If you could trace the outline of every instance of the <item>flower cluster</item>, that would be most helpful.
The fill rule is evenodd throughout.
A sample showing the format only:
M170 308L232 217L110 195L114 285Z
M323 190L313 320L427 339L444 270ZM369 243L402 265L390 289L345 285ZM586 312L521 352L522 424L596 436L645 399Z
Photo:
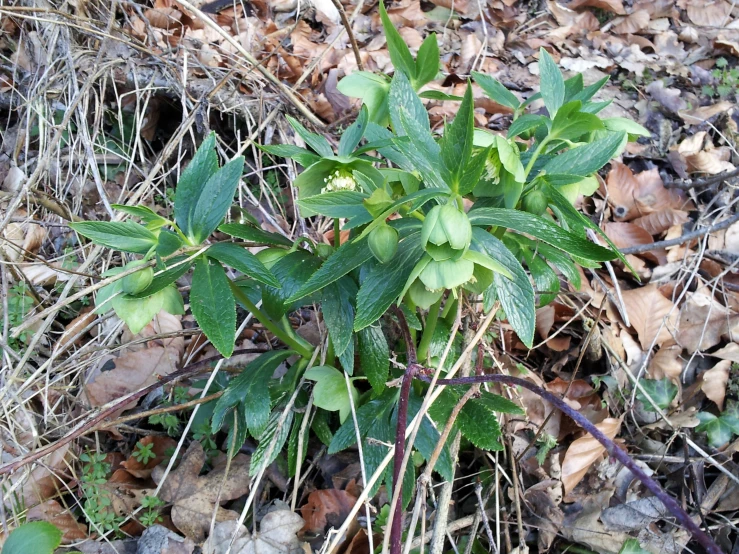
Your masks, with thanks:
M358 183L350 171L339 168L325 178L324 179L326 186L321 189L321 193L340 191L354 191L358 189Z

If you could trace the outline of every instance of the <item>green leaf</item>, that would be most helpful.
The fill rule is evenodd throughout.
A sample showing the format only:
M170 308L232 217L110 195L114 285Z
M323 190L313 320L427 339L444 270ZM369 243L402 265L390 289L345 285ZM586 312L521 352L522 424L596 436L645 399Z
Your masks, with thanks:
M595 83L583 88L581 91L576 94L570 99L571 101L578 100L584 103L587 102L608 82L609 78L610 77L606 76L599 80Z
M146 298L141 298L125 294L121 294L113 298L110 303L116 314L128 325L130 332L137 335L163 308L170 313L179 314L184 313L181 295L174 287L166 287Z
M416 64L408 47L389 17L385 8L383 0L380 0L379 10L382 23L384 29L389 53L393 66L397 72L402 72L406 75L408 79L415 79L417 75Z
M130 206L118 204L111 204L112 208L134 216L140 218L144 223L147 228L153 231L171 223L169 220L161 216L146 206L140 205L134 206Z
M367 107L363 105L357 118L354 123L347 128L341 136L338 148L338 156L349 156L355 150L362 138L365 132L369 118L369 113Z
M567 150L567 151L554 157L541 169L548 174L563 174L578 175L584 177L589 175L600 169L613 158L620 149L626 137L623 132L614 133L608 132L606 137L595 142Z
M259 149L273 155L285 158L291 158L301 165L306 168L319 161L321 157L304 148L293 145L283 144L278 144L276 145L257 145Z
M288 411L280 428L279 423L282 418L282 410L278 408L271 415L265 428L259 437L259 443L256 450L252 456L249 469L249 475L253 477L260 473L263 468L271 464L280 454L288 438L294 415L292 410ZM266 455L270 452L269 456Z
M350 278L344 277L326 287L323 291L321 303L323 318L326 324L337 356L341 356L352 342L354 317L354 307L357 290L356 283Z
M534 245L532 240L532 249L537 250L539 254L558 269L578 291L581 286L581 276L571 258L565 253L545 243L539 242Z
M408 118L416 123L418 129L425 130L427 135L430 137L430 126L428 114L425 107L416 93L412 86L408 76L404 72L396 72L390 85L389 100L390 117L393 129L398 136L403 136L409 134L399 117L399 111L402 107L409 114Z
M583 89L584 83L582 74L578 73L564 81L565 91L565 98L564 102L567 103L572 101L574 96L580 93Z
M354 330L358 331L372 324L383 315L390 305L398 299L411 272L423 253L420 243L420 233L414 233L400 241L398 251L390 267L375 261L371 262L366 276L362 282L357 297L357 313L354 324Z
M501 136L496 136L496 145L500 159L503 166L512 176L515 181L521 183L525 182L525 170L520 159L520 151L507 140Z
M294 244L290 240L279 234L265 231L248 225L236 223L227 223L218 227L218 230L229 235L246 241L268 245L277 246L285 246L290 247Z
M320 259L303 250L299 250L288 254L279 259L270 269L272 273L281 284L279 288L267 286L263 287L263 305L268 314L275 319L279 319L296 303L297 299L305 298L304 302L309 303L308 295L296 295L297 291L304 287L309 279L319 267L321 263Z
M707 412L699 412L695 415L701 423L695 428L696 432L705 432L707 436L710 445L716 449L726 444L732 439L733 433L733 429L721 418L719 418L712 414Z
M159 231L158 241L156 249L156 253L160 258L167 257L175 253L180 248L183 246L183 242L179 235L170 231L163 229Z
M319 214L333 218L355 218L369 215L362 201L368 197L368 195L359 191L336 191L328 192L305 198L300 199L298 203L301 209L306 209L313 213Z
M378 75L364 71L355 71L338 82L337 88L344 95L355 98L361 98L368 109L370 121L385 127L389 121L388 101L387 103L390 81L383 75Z
M155 234L145 227L137 223L131 222L113 222L83 221L85 222L69 223L69 227L94 242L113 249L141 254L145 254L157 244L157 238Z
M621 547L618 554L649 554L649 552L643 549L637 539L632 538L625 541Z
M278 366L295 352L288 350L268 351L247 364L238 376L232 379L228 384L223 395L219 398L214 409L211 426L211 431L215 434L220 430L229 411L238 405L243 404L245 411L246 422L250 431L255 436L259 436L267 422L270 411L270 399L268 383Z
M388 378L390 366L390 356L389 347L380 325L375 326L370 325L358 332L358 345L360 364L363 371L373 389L376 395L383 392Z
M534 291L528 276L519 262L502 242L482 229L473 227L473 241L471 247L480 251L495 259L507 268L514 277L512 280L495 273L492 287L504 310L512 327L523 343L530 348L533 344L536 316Z
M453 190L458 191L461 178L472 154L474 122L472 87L468 84L463 100L452 123L445 126L444 134L439 142L441 158L452 181L447 183Z
M589 132L603 129L603 123L596 115L580 112L581 103L577 101L567 103L558 111L552 123L552 127L548 137L551 139L560 139L573 140Z
M739 435L739 402L733 400L729 400L725 409L723 413L721 414L720 419L729 426L733 430L734 434Z
M288 115L285 116L288 122L309 147L322 157L331 157L334 153L327 139L321 135L309 132L301 123L294 118Z
M418 89L429 82L435 79L439 71L440 59L440 54L436 34L431 32L426 38L418 50L416 64L416 69L417 73L415 79L413 80L414 88Z
M172 284L189 270L193 263L192 261L182 263L187 257L183 255L177 256L167 261L161 272L159 272L159 265L150 285L144 290L137 294L131 296L138 298L146 298L154 294Z
M560 289L560 284L559 279L555 273L545 261L529 249L525 248L521 250L527 263L529 269L534 280L536 290L539 294L539 307L545 306L553 301L556 297Z
M203 141L190 162L182 173L176 187L174 213L176 223L186 236L189 236L189 231L191 227L192 215L201 197L202 187L218 169L218 158L215 150L216 138L215 133L211 132Z
M615 117L611 118L607 118L601 121L607 130L617 132L625 132L630 136L639 136L650 137L651 133L641 125L627 118L619 117Z
M644 405L645 410L650 411L654 410L652 403L647 399L647 394L661 410L666 410L670 405L677 395L678 391L678 387L667 377L662 379L644 379L639 382L646 393L646 396L641 389L637 389L637 397Z
M580 257L594 261L606 261L616 258L617 254L611 250L604 248L565 230L548 220L535 215L515 210L496 208L479 208L470 211L469 218L472 225L495 226L500 226L533 236L555 247Z
M379 397L359 407L356 412L357 422L360 437L364 438L368 433L376 421L380 421L387 418L389 413L395 405L397 398L397 390L388 390ZM343 423L339 429L334 435L328 449L328 454L334 454L347 448L355 444L357 440L357 435L353 421L350 420Z
M463 97L455 95L448 94L441 91L433 90L426 90L418 93L419 98L438 101L451 101L462 102Z
M497 103L515 110L519 107L521 103L518 98L496 79L483 73L473 72L472 75L475 81L483 90L487 96Z
M491 148L486 148L474 154L464 169L459 182L458 191L460 195L464 196L470 193L479 183L486 166L486 161L490 153Z
M539 61L540 83L541 95L547 109L551 118L555 117L557 112L564 103L566 93L564 80L560 71L556 64L548 52L541 47Z
M255 255L250 252L245 248L233 243L222 242L214 244L207 249L206 254L209 258L217 260L226 265L264 284L279 288L280 284L274 276Z
M203 258L199 258L195 264L190 295L190 303L192 312L201 329L219 352L226 358L230 357L234 349L236 325L236 316L235 301L229 285L229 281L222 266L218 262L213 263Z
M418 430L415 446L427 462L430 458L440 439L439 431L435 428L430 418L425 413ZM452 481L454 477L454 469L449 451L445 444L438 459L435 469L446 481ZM409 398L408 405L407 422L409 425L420 409L422 404L422 398L412 391ZM394 430L396 427L397 417L397 413L395 413L392 421Z
M60 545L62 537L62 531L50 523L43 521L35 521L22 524L11 532L4 544L2 550L2 554L53 554L56 548Z
M344 243L344 244L334 252L298 291L286 300L292 302L318 291L339 279L361 265L373 258L366 241L354 241Z
M226 215L231 205L243 171L244 161L243 156L239 156L223 166L203 185L198 198L189 215L185 229L181 227L183 232L193 244L201 244L218 226Z
M305 378L316 382L313 388L313 392L314 404L318 407L330 411L339 411L340 417L340 422L343 423L351 413L351 408L352 402L357 403L359 398L359 393L353 385L350 387L352 391L353 401L349 396L344 375L335 368L330 366L320 366L309 368L304 375Z
M489 410L482 404L472 399L466 403L460 412L458 418L458 423L462 434L477 447L484 450L495 451L499 451L503 449L500 440L501 432L498 420L494 412Z
M545 123L549 120L545 116L532 114L525 114L515 120L508 129L507 138L512 139L527 131L537 128Z

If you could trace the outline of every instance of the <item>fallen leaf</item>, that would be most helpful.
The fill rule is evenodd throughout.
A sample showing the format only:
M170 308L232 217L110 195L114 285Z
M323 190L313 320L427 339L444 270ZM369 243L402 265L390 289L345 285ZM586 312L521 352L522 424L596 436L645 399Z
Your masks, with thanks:
M678 314L673 302L663 296L655 285L651 284L643 287L622 292L622 297L631 325L636 331L642 348L646 351L655 345L660 346L673 339L672 332L676 329L675 324Z
M583 7L591 7L599 9L619 15L625 15L625 12L622 0L575 0L567 5L569 9L577 9Z
M680 357L682 349L679 345L667 345L659 348L653 357L648 368L648 373L651 378L656 379L662 379L666 377L674 381L682 375L684 364Z
M183 538L164 526L156 524L145 529L138 542L136 554L191 554L195 549L195 545L193 541L188 538Z
M710 295L702 292L695 292L689 296L680 309L677 338L677 342L691 354L697 351L704 351L719 344L723 335L727 334L739 321L739 315L734 314Z
M630 538L629 534L619 531L608 531L599 519L603 509L608 507L609 501L614 491L606 489L585 499L576 509L569 512L559 530L567 540L577 543L586 545L591 549L602 554L614 554L618 553L623 543Z
M239 514L215 505L216 501L223 502L236 499L248 492L250 487L249 468L250 457L238 453L232 460L226 477L224 467L210 471L207 475L198 476L206 460L205 453L200 442L193 442L186 451L177 469L170 472L160 490L160 498L173 504L171 514L172 522L187 537L201 543L210 527L211 519L215 509L217 522L238 519ZM158 484L162 480L164 469L158 465L152 472L152 477Z
M321 538L330 527L339 528L344 523L356 501L356 497L343 490L331 489L315 490L309 494L307 503L301 507L300 511L305 523L300 533L320 534Z
M608 530L629 531L637 531L660 519L669 513L667 509L661 501L655 497L647 497L602 510L600 519Z
M78 522L70 510L63 508L61 504L56 500L50 499L29 509L26 515L27 521L46 521L52 524L62 532L62 544L68 544L82 540L88 537L87 528L84 524Z
M723 360L712 368L702 373L703 380L701 385L701 389L709 400L713 401L717 406L719 410L723 410L723 407L726 394L726 389L729 379L732 362L728 360Z
M133 476L140 479L145 479L151 476L153 469L161 463L167 458L167 451L174 448L177 442L170 437L151 435L143 438L138 442L145 446L153 444L152 452L155 454L155 458L150 458L145 464L137 460L133 455L128 459L121 463L122 467Z
M572 442L565 454L561 469L562 473L561 479L566 494L570 493L583 478L592 465L601 459L606 449L592 435L588 434ZM609 438L613 439L620 429L621 420L616 418L607 418L595 426Z
M654 240L651 234L642 227L633 223L625 222L608 222L603 225L606 236L620 249L641 245L653 244ZM666 263L666 258L663 250L656 250L640 253L641 256L647 256L658 264Z
M723 0L690 0L687 7L687 14L689 19L696 25L703 27L723 27L727 22L732 10L733 5Z
M657 169L641 172L635 175L627 166L619 162L613 161L606 180L609 204L613 207L614 217L617 221L627 221L656 212L671 208L677 209L682 207L685 202L681 193L673 189L666 189Z
M712 140L706 131L701 131L684 140L678 145L677 150L680 155L686 164L688 172L696 172L712 174L717 174L726 171L731 171L735 169L734 165L729 161L731 157L731 153L730 149L723 147L718 148L714 146Z
M686 211L667 208L635 219L632 223L641 227L651 235L657 235L666 231L670 228L676 225L681 225L690 220Z
M640 9L625 17L617 24L613 28L614 31L619 34L632 34L640 32L648 27L650 20L650 15L648 11L644 9Z
M662 80L656 80L649 84L645 89L648 94L655 100L670 111L676 114L687 107L686 102L680 97L681 91L675 88L666 88Z
M710 356L718 358L724 360L728 360L732 362L739 363L739 344L732 342L726 346L710 354Z
M43 459L43 465L37 465L28 473L15 472L12 476L13 480L24 480L21 496L25 506L30 507L43 502L57 495L59 490L64 490L60 480L66 480L70 478L67 472L70 445L67 444L54 451Z
M719 114L726 112L735 106L733 103L726 101L722 101L715 104L705 106L701 106L688 110L681 111L678 115L689 124L694 124L703 123Z
M79 315L66 325L63 333L55 345L55 353L62 351L69 342L74 340L75 344L80 342L83 338L82 331L89 325L96 320L97 316L93 311L93 307L89 306L82 309Z
M242 525L238 526L236 521L228 521L217 523L212 534L205 542L203 546L203 554L225 554L229 552L233 554L303 554L303 549L297 537L297 533L304 523L301 517L288 509L279 509L268 513L261 519L259 532L252 534Z

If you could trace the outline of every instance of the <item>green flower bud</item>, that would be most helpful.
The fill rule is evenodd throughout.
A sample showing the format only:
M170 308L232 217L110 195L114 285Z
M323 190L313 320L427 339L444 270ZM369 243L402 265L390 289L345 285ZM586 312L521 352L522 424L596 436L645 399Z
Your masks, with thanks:
M430 261L419 275L419 278L426 288L432 291L455 288L467 282L473 277L474 263L464 258L456 260L448 260L439 262L434 260Z
M288 250L280 248L266 248L259 251L255 255L262 263L267 269L271 269L272 266L283 257L288 254Z
M397 230L383 222L383 223L371 231L368 238L369 248L376 259L381 263L386 263L394 257L398 249L398 234Z
M438 246L448 245L454 250L466 251L471 242L472 228L466 213L458 209L453 204L437 205L429 212L424 221L421 232L421 245L426 250L428 243Z
M316 243L315 248L316 254L323 259L327 259L334 251L334 247L331 245L323 243Z
M548 197L542 190L534 189L525 196L522 201L522 206L525 211L537 215L541 215L546 212L548 205Z
M151 283L153 279L154 272L152 267L143 267L143 269L126 276L122 279L121 288L124 293L131 295L137 294L145 290ZM138 267L146 266L148 262L145 260L137 260L129 263L124 267L127 270Z
M409 288L407 293L412 302L419 307L426 310L430 308L430 306L437 302L443 293L443 290L435 291L429 291L420 280L416 279Z

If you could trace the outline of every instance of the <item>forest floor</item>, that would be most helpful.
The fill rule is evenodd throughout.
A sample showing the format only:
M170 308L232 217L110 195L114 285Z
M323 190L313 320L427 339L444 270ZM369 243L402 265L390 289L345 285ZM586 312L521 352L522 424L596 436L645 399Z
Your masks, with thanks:
M375 1L265 0L203 3L197 0L89 0L32 2L0 0L0 267L2 292L0 457L2 537L24 521L47 520L62 530L65 549L87 553L192 554L218 520L236 520L250 493L257 499L248 521L262 530L230 552L272 554L318 551L364 554L381 541L389 502L384 487L371 500L371 526L363 509L343 527L346 535L332 542L331 529L342 528L361 494L362 475L355 449L331 455L312 438L297 483L279 458L259 481L250 481L247 461L257 446L252 440L228 463L223 444L196 413L199 388L163 387L103 419L88 418L97 408L156 383L159 377L218 356L190 316L161 315L135 336L112 314L94 314L94 284L121 259L78 241L67 222L121 218L112 205L146 205L162 214L171 214L177 176L206 132L216 130L222 158L245 155L247 168L237 193L239 205L268 229L291 239L304 235L331 243L331 221L305 221L297 215L291 183L301 167L264 154L254 144L303 144L284 118L288 113L333 142L355 118L359 104L336 89L341 79L354 71L393 72ZM577 204L625 254L637 275L618 264L581 272L582 287L564 287L555 300L537 311L535 348L527 349L505 323L496 328L488 345L505 367L526 367L535 381L590 418L676 498L726 552L739 552L739 285L738 135L739 6L726 0L573 0L569 2L510 0L399 0L386 8L414 55L428 33L438 34L443 75L424 89L461 96L473 70L493 75L522 99L538 92L539 48L544 47L567 74L582 73L586 85L610 77L595 99L612 101L601 115L633 119L650 131L601 172L597 191ZM692 546L689 536L601 446L539 397L520 394L528 417L505 422L505 452L487 452L463 444L449 504L445 552L654 552L677 554ZM511 124L512 110L489 99L473 84L476 122L495 132ZM427 99L433 129L455 116L458 102ZM430 541L438 505L431 494L413 549ZM247 324L238 339L239 349L266 347L264 328ZM305 338L319 333L316 313L290 319ZM227 370L242 369L251 353L230 358ZM187 510L190 525L175 524L173 511ZM227 548L213 539L208 547L220 554ZM356 52L341 19L350 21ZM163 502L151 503L154 488Z

